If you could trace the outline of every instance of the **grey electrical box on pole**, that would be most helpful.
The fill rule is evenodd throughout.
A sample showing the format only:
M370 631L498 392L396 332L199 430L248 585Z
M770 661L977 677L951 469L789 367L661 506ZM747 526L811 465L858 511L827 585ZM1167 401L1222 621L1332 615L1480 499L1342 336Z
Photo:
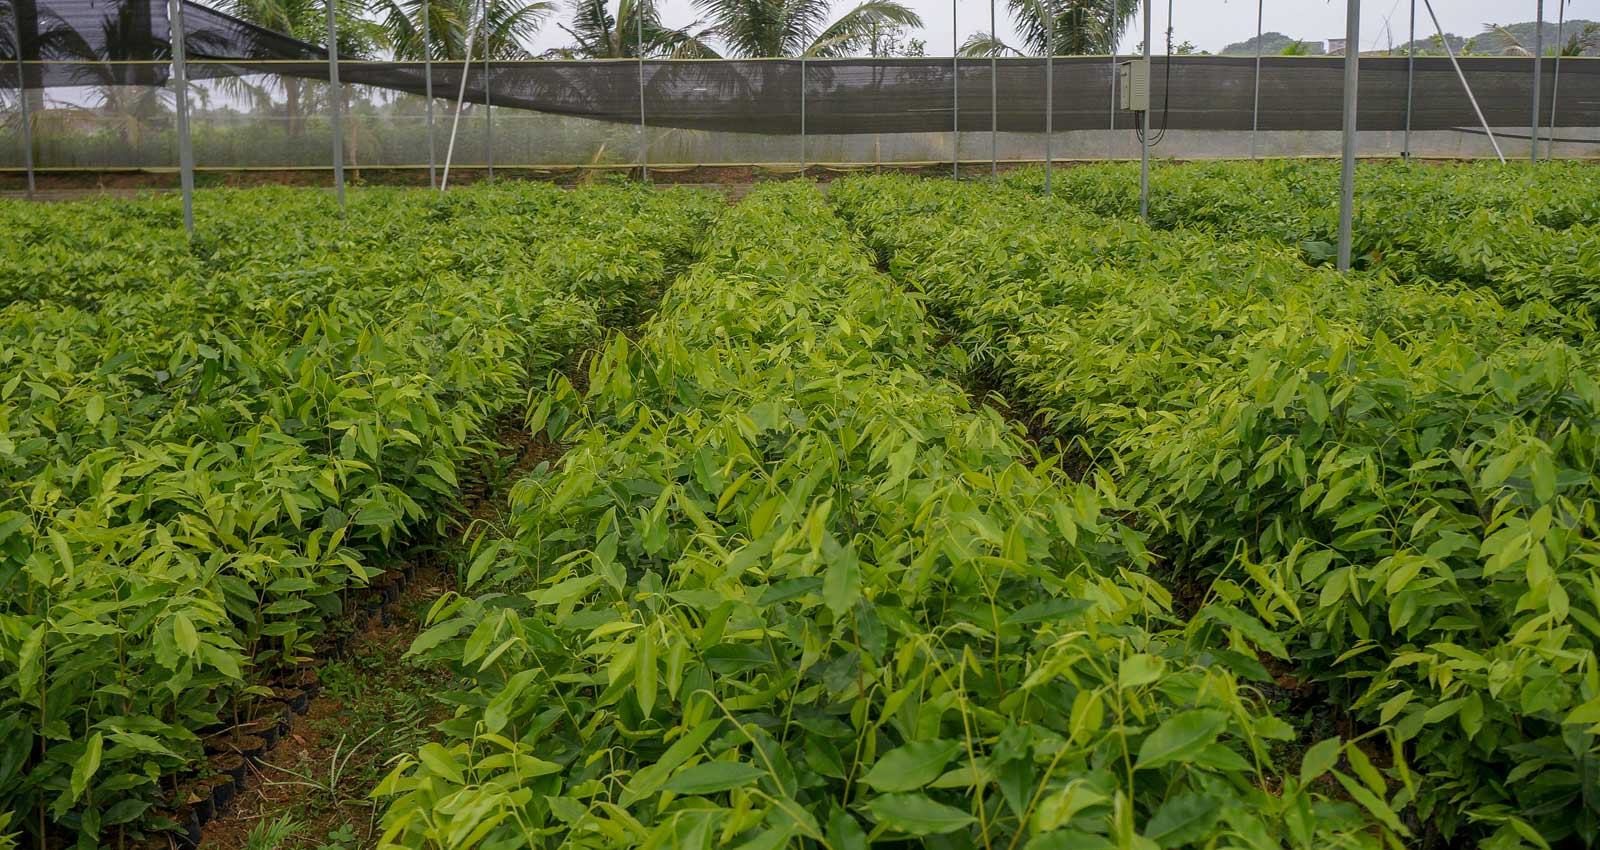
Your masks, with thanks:
M1119 106L1121 110L1136 112L1148 112L1150 100L1149 82L1150 78L1150 60L1142 59L1120 62L1118 69Z

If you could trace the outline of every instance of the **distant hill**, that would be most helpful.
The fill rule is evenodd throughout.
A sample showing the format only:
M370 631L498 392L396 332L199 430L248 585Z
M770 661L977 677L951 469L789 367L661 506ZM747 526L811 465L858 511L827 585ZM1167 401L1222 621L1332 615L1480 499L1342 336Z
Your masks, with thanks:
M1483 31L1470 37L1463 37L1453 33L1446 33L1450 46L1460 55L1531 55L1534 42L1535 24L1531 21L1495 26L1486 25ZM1600 56L1600 23L1583 19L1567 20L1562 30L1562 42L1569 43L1578 38L1581 55ZM1296 42L1295 38L1280 32L1269 32L1262 35L1262 54L1277 55ZM1225 46L1219 53L1223 55L1251 56L1255 54L1255 37ZM1308 55L1321 55L1325 53L1325 39L1339 36L1338 32L1306 37L1303 47ZM1424 55L1443 55L1444 51L1436 35L1417 38L1417 53ZM1543 25L1544 52L1552 56L1557 50L1557 23L1547 20ZM1408 45L1402 42L1395 45L1394 52L1405 53ZM1418 22L1420 34L1427 19L1423 16ZM1380 50L1363 53L1383 54L1388 51ZM1403 20L1398 23L1403 30Z
M1261 37L1263 55L1277 55L1283 53L1285 49L1295 44L1299 40L1279 32L1266 32ZM1256 39L1253 37L1244 41L1228 45L1220 51L1220 55L1254 56L1256 51ZM1321 55L1325 52L1323 40L1308 40L1302 45L1308 55Z
M1467 52L1473 54L1531 56L1535 40L1535 23L1528 21L1519 23L1502 25L1499 29L1490 27L1467 41ZM1600 40L1595 33L1600 26L1589 20L1576 19L1567 21L1562 29L1562 42L1571 42L1575 37L1583 41L1583 55L1600 55ZM1543 26L1543 45L1545 54L1554 54L1557 49L1558 24L1547 20ZM1423 49L1431 45L1419 43L1418 48ZM1590 37L1584 40L1586 31Z

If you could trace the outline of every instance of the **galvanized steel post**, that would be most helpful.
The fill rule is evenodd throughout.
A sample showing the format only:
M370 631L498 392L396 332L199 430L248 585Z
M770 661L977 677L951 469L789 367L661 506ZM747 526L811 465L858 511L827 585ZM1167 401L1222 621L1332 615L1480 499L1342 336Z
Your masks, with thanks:
M1568 0L1558 0L1558 17L1557 48L1553 62L1553 74L1549 126L1549 132L1547 137L1546 156L1547 160L1553 156L1559 86L1559 73L1562 55L1564 48L1564 18L1565 6Z
M634 0L633 13L636 19L636 51L638 78L639 110L640 117L639 132L639 157L642 180L648 182L648 145L647 141L644 60L643 11L639 0Z
M1402 159L1409 162L1411 155L1411 137L1413 110L1414 88L1414 72L1416 45L1415 25L1416 21L1416 0L1410 0L1410 7L1407 73L1407 86L1405 123Z
M1541 106L1543 40L1542 36L1544 0L1536 0L1535 32L1533 58L1533 83L1530 134L1530 162L1536 164L1539 157L1539 134Z
M169 26L176 92L176 106L175 113L179 152L180 178L185 231L192 236L194 231L193 202L194 176L194 164L189 123L189 104L186 59L186 33L182 8L182 0L169 0Z
M16 50L15 56L18 75L18 91L21 110L24 162L26 174L26 195L29 199L33 198L36 189L30 105L28 101L26 69L24 63L20 16L17 11L16 4L11 3L12 19Z
M958 0L952 0L952 134L953 148L952 175L954 179L959 179L959 59Z
M1148 221L1149 190L1150 110L1146 108L1140 115L1140 129L1139 134L1141 149L1140 192L1140 217ZM1154 75L1150 73L1152 29L1152 0L1143 0L1143 59L1146 70L1150 77Z
M1431 0L1423 0L1425 8L1428 12L1455 71L1472 106L1494 149L1501 164L1505 164L1506 160L1495 136L1467 80L1456 56L1431 5Z
M336 192L340 209L345 207L345 192L344 165L342 145L342 91L338 74L338 60L335 0L325 0L327 15L327 42L330 89L331 121L333 141L333 162Z
M996 21L995 0L990 0L989 8L990 12L990 20L991 98L991 182L997 182L998 167L997 148L998 123L997 90L997 62L996 55L998 42L995 27Z
M1052 194L1053 158L1052 136L1053 132L1053 68L1055 7L1054 0L1050 0L1047 13L1046 74L1045 139L1045 184L1046 194Z
M424 56L424 66L428 152L428 170L431 188L437 188L436 167L436 151L434 117L434 103L431 52L431 26L429 0L422 0L421 10L422 16L422 49Z
M1345 43L1343 124L1340 209L1338 240L1338 271L1347 272L1351 268L1355 160L1356 154L1357 104L1359 77L1359 40L1360 0L1347 0L1347 27Z
M1254 69L1254 90L1252 116L1252 128L1250 140L1250 159L1257 159L1257 137L1259 125L1259 115L1261 80L1264 0L1258 0L1258 9Z
M486 129L486 146L487 176L491 181L494 176L494 156L491 84L490 51L490 37L492 33L488 28L489 20L488 0L483 0L482 21L485 28L482 41L484 53L484 86Z
M800 106L799 147L799 163L800 173L803 177L807 168L806 135L806 98L807 68L806 55L803 51L800 60L800 77L799 86Z

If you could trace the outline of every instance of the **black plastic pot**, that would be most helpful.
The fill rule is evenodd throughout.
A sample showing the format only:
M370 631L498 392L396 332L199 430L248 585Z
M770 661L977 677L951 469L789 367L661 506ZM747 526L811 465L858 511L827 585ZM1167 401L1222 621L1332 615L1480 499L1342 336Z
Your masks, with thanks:
M243 784L248 770L247 763L243 756L237 753L224 753L212 757L211 765L218 773L230 776L236 784Z
M203 824L199 819L197 814L192 808L180 821L183 825L180 830L173 833L173 840L175 845L182 850L197 850L201 841Z
M213 780L210 784L210 802L215 816L220 816L225 813L233 800L239 785L230 776L223 774Z
M309 698L306 692L300 688L285 687L276 689L278 697L284 701L292 712L296 714L303 714L309 706Z

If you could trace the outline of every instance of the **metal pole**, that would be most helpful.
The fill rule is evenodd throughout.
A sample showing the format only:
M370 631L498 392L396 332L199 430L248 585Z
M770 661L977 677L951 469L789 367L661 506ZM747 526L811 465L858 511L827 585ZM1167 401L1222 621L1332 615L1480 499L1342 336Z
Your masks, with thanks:
M452 121L451 131L447 148L447 153L439 187L440 192L447 191L448 181L464 100L464 95L467 79L471 64L471 51L478 30L469 26L466 36L465 53L458 90L458 95Z
M1257 159L1257 137L1259 126L1259 114L1261 83L1263 23L1264 7L1264 0L1258 0L1258 15L1255 51L1254 74L1254 95L1252 115L1252 129L1250 141L1250 159Z
M1536 7L1533 69L1532 115L1530 129L1530 163L1537 164L1539 157L1539 138L1542 77L1542 57L1543 47L1542 30L1544 5L1543 0L1536 0Z
M438 184L436 173L436 153L433 86L431 52L431 26L429 0L422 0L422 48L424 55L424 65L428 150L428 164L430 188L437 188Z
M345 187L342 142L342 90L339 82L335 0L325 0L327 19L327 44L329 71L331 114L333 145L333 162L336 192L340 209L345 207Z
M998 110L997 61L996 57L997 45L995 0L990 0L989 8L990 12L990 20L991 88L991 183L997 183L998 177L998 158L997 154L998 146Z
M1414 92L1414 69L1416 46L1415 22L1416 0L1410 0L1410 10L1407 71L1407 90L1405 124L1402 159L1409 162L1411 156L1411 138Z
M959 42L959 36L957 27L958 15L958 0L952 0L952 132L953 150L952 173L953 179L959 179Z
M1141 169L1140 174L1140 213L1141 219L1148 221L1149 193L1149 162L1150 112L1148 108L1140 114ZM1150 69L1152 32L1152 0L1143 0L1143 60L1148 76L1154 76Z
M1116 130L1116 120L1118 108L1118 88L1117 25L1117 5L1113 3L1107 6L1108 16L1107 33L1110 77L1109 84L1109 130ZM1109 141L1108 159L1115 159L1116 141L1113 135Z
M1557 49L1553 64L1553 74L1549 129L1549 133L1547 138L1546 159L1553 158L1554 135L1556 123L1557 103L1559 88L1559 72L1562 55L1564 48L1564 15L1566 0L1558 0L1558 18Z
M488 0L483 0L482 21L480 26L484 29L482 42L484 53L484 85L486 132L486 146L487 176L492 181L494 177L494 159L491 84L490 51L490 36L488 16Z
M1358 85L1359 81L1359 36L1360 0L1347 0L1347 27L1345 45L1343 131L1340 208L1338 243L1338 271L1347 272L1351 266Z
M646 124L646 111L644 70L643 19L642 9L639 4L640 0L634 0L632 11L636 19L636 46L640 118L639 135L639 155L642 181L648 182L648 148Z
M182 9L182 0L169 0L169 18L170 36L176 91L176 127L178 138L180 173L184 225L187 233L192 236L194 232L193 199L194 181L194 164L189 124L185 25Z
M1050 1L1047 11L1046 76L1045 135L1045 187L1047 195L1052 194L1053 159L1052 135L1053 131L1053 76L1054 30L1055 15L1054 0Z
M26 198L33 199L36 190L30 105L28 100L26 71L24 64L20 15L17 10L16 4L12 2L11 7L16 49L15 57L18 75L18 88L21 110L24 159L26 174Z
M1483 128L1491 143L1501 164L1505 164L1506 160L1496 138L1493 133L1458 62L1457 58L1444 33L1431 4L1431 0L1423 0L1425 9L1428 12L1455 71Z
M804 51L800 58L800 74L799 87L800 103L799 146L799 168L801 176L805 176L807 160L806 142L807 58Z

